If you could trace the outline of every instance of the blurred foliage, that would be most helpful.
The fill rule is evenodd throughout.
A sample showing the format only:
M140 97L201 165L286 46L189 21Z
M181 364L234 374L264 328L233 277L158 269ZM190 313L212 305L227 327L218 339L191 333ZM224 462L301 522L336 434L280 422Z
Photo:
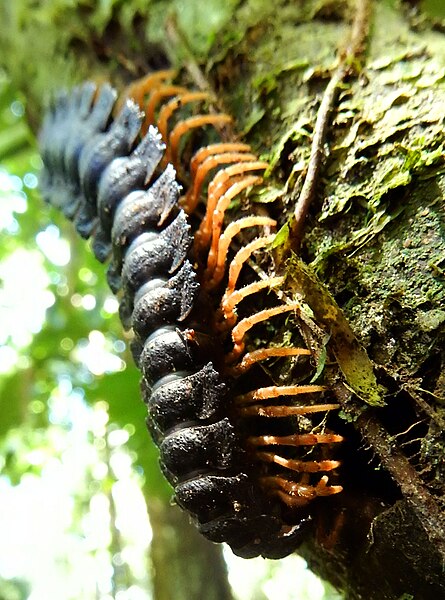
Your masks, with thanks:
M29 588L26 583L20 580L16 579L6 580L0 577L0 600L21 600L28 597L29 592Z
M422 10L428 15L438 18L445 19L445 5L442 0L422 0L421 5Z

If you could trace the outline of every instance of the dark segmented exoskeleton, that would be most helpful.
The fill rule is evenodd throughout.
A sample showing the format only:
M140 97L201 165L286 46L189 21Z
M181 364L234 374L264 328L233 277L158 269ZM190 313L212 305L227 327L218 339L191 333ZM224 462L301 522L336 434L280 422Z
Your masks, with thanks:
M40 141L44 167L42 185L45 198L75 219L78 230L85 237L93 236L93 250L100 261L110 258L108 281L113 292L121 292L120 315L125 327L134 329L133 355L142 372L142 393L148 408L147 425L160 451L161 468L174 489L176 502L193 516L200 530L209 540L228 543L236 554L245 557L261 556L279 558L294 550L301 539L309 502L318 496L328 496L342 491L339 485L329 485L327 474L314 481L312 474L333 471L340 463L312 453L342 439L339 435L324 431L324 424L312 422L312 416L338 408L338 404L313 402L315 397L327 389L321 384L278 386L262 372L260 379L272 385L255 386L244 373L269 358L311 356L308 349L296 347L253 347L247 353L248 330L280 314L298 313L299 302L289 301L270 307L270 302L238 318L238 305L251 295L264 293L283 283L284 277L268 276L237 289L241 270L274 238L268 231L276 222L268 217L251 214L226 226L225 213L231 201L250 188L261 183L267 163L259 160L245 143L221 141L193 150L190 166L183 163L184 142L197 128L223 126L232 120L226 114L180 114L185 105L192 108L210 97L169 83L172 71L155 73L129 87L116 106L120 109L114 119L109 118L117 94L107 85L97 91L90 83L56 99L43 125ZM205 215L193 232L190 218L205 195ZM250 238L236 253L230 249L239 232L250 232ZM57 195L64 186L73 195L60 201ZM175 167L187 188L182 197ZM256 230L267 232L252 238Z
M68 218L73 218L77 211L82 200L79 166L80 154L86 144L93 136L104 131L110 123L111 114L117 98L117 92L107 83L98 90L95 84L90 81L74 89L70 99L64 91L57 96L47 113L39 136L39 140L44 164L40 179L40 188L45 199L61 209Z

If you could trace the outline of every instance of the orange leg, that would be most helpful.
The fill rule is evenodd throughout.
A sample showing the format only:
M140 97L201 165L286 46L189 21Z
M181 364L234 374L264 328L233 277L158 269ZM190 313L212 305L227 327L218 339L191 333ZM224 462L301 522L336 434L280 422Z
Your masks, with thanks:
M204 92L190 92L186 93L181 93L161 108L158 118L158 128L164 140L167 140L168 136L168 121L173 114L184 105L209 99L209 94Z
M212 185L217 178L219 177L221 172L226 171L229 167L218 172L208 186L207 193L206 212L194 237L194 244L195 252L197 255L202 251L207 250L208 245L210 244L212 233L212 225L213 211L214 211L219 198L233 185L238 182L243 181L244 178L240 176L238 177L228 178L221 182L216 186ZM241 163L245 165L250 163Z
M145 122L148 127L148 124L155 124L155 117L157 108L161 101L166 98L179 95L180 94L184 94L188 92L187 88L181 86L175 85L163 85L153 91L148 99L147 103L145 107L146 118Z
M116 106L117 112L121 109L123 104L126 99L132 99L143 111L144 107L144 97L162 82L174 78L176 74L176 70L163 70L150 73L142 78L135 81L128 86L120 97Z
M308 407L294 406L286 406L288 405L280 406L265 406L253 404L249 406L245 406L238 409L243 416L258 416L270 418L283 418L293 416L303 415L312 412L319 412L307 410ZM335 405L330 405L331 409L338 409L339 407Z
M212 288L219 284L224 276L226 268L226 260L229 247L234 237L242 230L246 228L250 228L256 226L273 227L276 225L276 221L268 217L258 216L249 216L238 220L229 224L222 234L218 242L217 254L213 270L212 278L208 282L208 287ZM226 293L223 299L228 295L226 290Z
M225 152L227 153L218 154L208 157L207 159L200 163L193 176L193 183L186 195L183 205L187 207L187 212L190 214L195 210L198 203L202 187L206 178L210 171L220 164L237 163L245 161L253 162L256 158L255 154L235 152Z
M249 285L235 291L223 300L222 305L222 310L226 326L232 328L237 320L237 316L235 310L236 305L248 296L267 288L272 288L281 285L285 278L283 277L274 277L263 280L256 281Z
M325 386L317 385L301 385L279 386L273 386L261 388L236 397L236 401L240 404L248 404L246 403L261 401L282 396L293 396L303 394L319 392L323 392L327 389ZM333 405L324 405L320 409L318 405L303 407L308 412L319 412L323 410L328 410L324 407L331 406L338 409L338 403Z
M244 337L247 331L257 324L274 316L287 312L300 310L301 306L298 302L291 304L285 304L258 312L251 316L241 320L232 330L232 339L234 346L232 352L227 355L226 360L227 364L233 363L243 353L245 346Z
M229 266L229 272L227 288L224 296L231 294L234 290L240 273L243 266L255 251L268 245L275 239L275 235L271 235L267 236L261 237L254 240L242 248L236 253ZM229 225L227 229L231 226Z
M261 183L263 178L251 175L246 177L230 186L228 190L219 198L217 205L213 213L212 226L212 239L210 248L208 253L207 270L206 268L205 278L208 279L213 272L216 264L218 252L218 246L220 239L221 231L223 226L225 213L233 199L237 197L242 191L250 187Z
M280 347L272 347L270 348L262 348L245 354L241 362L237 366L232 367L231 371L235 377L245 373L254 364L269 358L280 357L306 355L311 355L311 351L304 348Z
M316 496L313 486L309 485L307 476L304 474L300 482L293 482L278 476L261 477L261 482L274 493L279 496L284 503L293 508L304 506Z
M327 486L328 481L328 477L324 475L314 488L317 496L328 496L339 493L343 490L342 486Z
M273 445L292 446L296 446L324 444L338 443L343 441L343 437L339 435L330 433L318 434L311 433L307 434L295 434L287 436L270 436L266 435L262 436L253 436L248 439L249 443L256 446ZM309 411L306 412L321 412L333 409L339 409L340 405L315 405L317 406L295 407L292 408L314 408L319 410ZM298 414L307 414L301 412Z
M339 493L344 489L340 486L328 486L328 476L323 476L315 486L308 484L307 474L303 474L300 482L293 482L278 476L265 477L261 480L263 484L270 488L287 504L292 507L296 507L303 506L313 499L318 496L327 496Z
M340 466L340 461L333 460L308 461L292 459L287 459L273 453L263 452L257 452L255 456L256 456L261 460L274 463L293 471L313 473L317 472L334 470Z
M238 163L230 166L223 169L219 170L208 186L207 203L206 213L198 231L195 233L195 246L202 250L209 245L212 232L213 213L219 199L235 181L243 180L237 178L232 181L233 178L251 171L264 170L269 167L268 163L260 161L252 161L254 162Z
M296 496L292 496L286 493L279 490L275 490L275 493L288 507L297 509L308 504L310 500L311 500L315 497L314 494L309 491L310 486L306 486L306 488L303 488L303 486L300 486L300 490L305 489L308 490L303 497L302 492Z
M231 152L250 152L251 149L249 145L243 143L229 142L221 142L201 147L191 159L190 170L191 178L193 179L197 170L201 163L211 156Z
M179 145L182 137L188 132L196 128L202 127L206 125L212 125L216 126L231 123L232 119L229 115L221 113L222 114L208 115L197 115L184 120L178 123L174 128L170 134L167 152L165 156L165 162L171 162L175 165L178 161Z

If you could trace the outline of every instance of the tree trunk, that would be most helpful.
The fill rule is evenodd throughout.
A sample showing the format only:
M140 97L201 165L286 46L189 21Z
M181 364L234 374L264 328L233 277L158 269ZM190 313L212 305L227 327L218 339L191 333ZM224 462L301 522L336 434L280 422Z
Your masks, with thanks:
M190 523L186 514L177 507L170 506L152 497L149 501L150 513L150 521L153 531L151 558L153 568L154 596L157 600L210 600L231 600L232 596L227 577L227 570L219 547L211 544L199 534L195 526Z
M314 341L315 331L329 334L328 354L338 367L330 367L331 385L343 409L335 426L345 436L342 475L343 493L315 508L313 531L300 550L314 569L346 592L348 598L396 599L405 593L420 599L442 597L445 591L444 454L444 363L444 262L445 252L443 203L445 184L443 161L445 98L443 83L445 60L443 23L403 10L405 4L382 0L374 2L365 65L357 77L346 78L333 108L316 193L306 221L300 258L289 260L287 290L299 295L309 307L303 334ZM320 99L334 71L338 48L347 36L356 3L306 0L298 2L255 0L201 3L197 0L147 2L143 9L138 2L110 3L95 11L80 4L69 9L58 3L29 7L24 0L2 6L1 60L28 99L29 121L37 129L45 100L51 91L87 78L109 78L118 87L154 68L168 64L186 67L181 79L215 91L219 105L236 118L238 132L272 163L274 179L260 198L285 225L303 186Z

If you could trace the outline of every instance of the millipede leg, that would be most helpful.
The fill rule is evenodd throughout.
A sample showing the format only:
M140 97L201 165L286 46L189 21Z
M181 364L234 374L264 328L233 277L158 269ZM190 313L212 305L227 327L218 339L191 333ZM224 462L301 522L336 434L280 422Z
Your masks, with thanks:
M145 106L145 111L146 117L145 122L148 128L148 124L155 124L156 118L156 111L158 106L163 99L187 93L188 89L184 87L176 85L164 85L152 91Z
M208 282L208 287L214 287L220 283L225 274L226 260L229 247L234 237L244 229L254 227L275 227L276 221L268 217L260 216L249 216L238 220L229 224L222 234L218 242L217 254L212 277ZM222 303L224 303L224 299L229 295L226 290ZM263 246L260 243L259 247Z
M200 163L193 177L193 183L186 195L183 202L183 207L188 213L192 213L195 209L198 203L202 187L206 177L212 169L221 164L237 163L250 161L251 162L255 160L256 156L253 154L245 152L224 152L226 153L217 154L207 157L204 161Z
M219 113L221 114L209 115L196 115L178 123L174 128L170 134L164 161L166 163L171 162L177 165L180 140L186 133L196 128L202 127L206 125L214 125L214 126L227 124L232 122L232 118L228 114Z
M268 245L275 239L275 234L258 238L249 243L238 251L233 258L229 266L229 270L228 281L225 296L230 294L234 291L240 273L243 266L255 251Z
M281 406L274 406L252 405L250 406L239 407L238 412L244 416L257 416L273 418L282 418L307 414L318 411L305 410L310 407L290 406L285 405ZM320 405L323 406L327 406L329 410L338 410L340 405ZM339 440L332 440L333 442L342 440Z
M244 337L247 331L257 324L274 316L287 312L300 310L301 306L299 303L294 303L290 304L285 304L261 311L241 320L232 330L232 339L234 346L233 351L226 356L226 363L230 364L237 360L244 350L245 346Z
M221 176L228 168L218 171L218 172L208 186L207 190L206 211L198 229L195 233L194 238L194 249L196 256L202 252L207 250L212 238L212 225L213 213L219 199L234 183L242 181L243 177L223 178ZM215 182L217 179L221 180L216 185Z
M319 444L325 444L338 443L343 441L343 437L339 435L330 433L318 434L310 433L308 434L295 434L287 436L270 436L266 435L260 436L253 436L249 437L249 444L257 446L277 445L286 446L302 446L306 445L311 446ZM302 412L298 414L306 414L309 412L320 412L330 410L338 409L339 405L313 405L315 406L297 407L296 408L308 409L312 408L317 410Z
M308 491L304 496L302 495L294 496L280 490L275 490L274 494L275 493L282 501L284 503L291 508L295 509L300 508L308 504L310 500L314 499L314 494L312 494ZM301 485L300 490L305 489Z
M221 307L222 307L222 312L225 320L224 325L228 327L233 327L237 320L237 316L235 312L235 308L243 299L264 289L269 289L281 285L285 278L283 277L272 277L267 279L253 282L253 283L240 289L235 291L223 300Z
M323 476L315 486L308 484L308 475L306 472L299 482L293 482L281 477L276 476L266 477L262 478L262 483L276 492L284 502L290 506L303 506L310 500L318 496L327 496L339 493L344 489L340 486L329 486L328 483L329 480L327 476Z
M162 107L159 113L157 122L159 131L164 140L168 140L168 121L175 112L186 104L203 101L209 99L209 94L204 92L187 92L179 95Z
M273 347L269 348L261 348L245 354L239 364L232 367L231 370L236 377L244 373L256 363L274 357L287 357L304 355L308 356L312 355L309 349L294 347Z
M235 182L244 180L236 176L242 176L246 173L251 171L264 170L268 168L268 163L261 161L251 161L253 162L238 163L220 170L208 185L206 213L198 231L195 233L195 248L198 250L205 249L209 245L212 233L213 214L219 199Z
M281 396L292 396L310 393L324 392L327 388L321 385L301 385L279 386L273 385L275 386L264 387L236 397L236 402L239 404L246 404L252 402L262 401L270 399L274 399ZM310 407L312 412L318 412L315 406ZM338 408L337 404L333 405Z
M343 487L338 485L332 486L327 485L328 481L328 477L324 475L314 488L317 496L327 496L339 493L343 490Z
M260 459L266 462L272 462L293 471L312 473L323 471L330 471L340 467L340 461L334 460L306 461L304 460L288 459L273 453L265 452L257 452L256 456Z
M284 503L293 508L304 506L316 496L314 487L308 484L308 477L306 473L302 477L300 482L293 482L278 476L261 477L261 482L274 493L279 496Z
M217 143L208 145L203 147L196 151L190 162L190 174L192 179L194 178L195 174L201 163L205 161L209 157L220 154L235 152L250 152L251 149L249 145L244 143L230 142L219 142Z
M224 215L232 200L238 196L242 191L252 186L262 182L262 178L257 176L252 175L246 177L230 186L228 190L219 198L217 205L213 213L212 226L212 239L210 248L208 254L207 268L203 278L207 279L214 269L217 260L218 246L224 221Z
M131 99L142 109L144 109L144 97L152 90L165 81L174 78L176 74L176 70L162 70L160 71L152 72L142 78L137 80L129 85L121 96L116 107L118 113L120 111L126 99Z

